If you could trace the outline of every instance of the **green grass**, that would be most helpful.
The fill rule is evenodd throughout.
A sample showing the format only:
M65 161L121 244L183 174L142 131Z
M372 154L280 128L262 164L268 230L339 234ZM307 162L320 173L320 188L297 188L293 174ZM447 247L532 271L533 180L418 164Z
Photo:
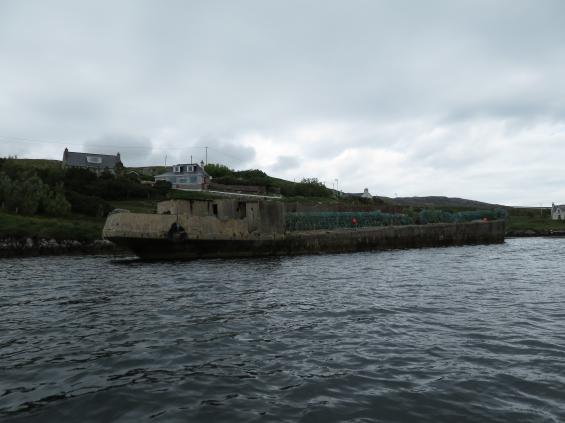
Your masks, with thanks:
M62 164L61 160L39 159L16 159L16 163L23 166L35 169L50 168L61 168Z
M11 214L0 212L0 238L11 237L22 237L53 238L57 240L70 240L89 241L101 239L104 219L95 219L83 216L74 216L66 218L58 218L31 216L24 216Z
M535 215L510 215L508 220L507 229L508 231L523 230L543 231L554 230L565 230L565 221L559 221L551 220L550 216L546 215L545 216Z

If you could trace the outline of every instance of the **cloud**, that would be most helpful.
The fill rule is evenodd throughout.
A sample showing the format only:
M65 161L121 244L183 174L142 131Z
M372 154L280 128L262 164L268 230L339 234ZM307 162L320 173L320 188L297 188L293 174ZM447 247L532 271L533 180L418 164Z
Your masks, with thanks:
M495 202L544 203L565 201L556 157L563 153L565 114L565 58L563 17L565 2L549 0L542 6L523 0L457 2L438 0L422 3L361 0L351 3L328 0L273 2L246 0L236 3L211 0L206 3L171 1L163 8L148 0L80 2L57 0L52 2L7 0L0 3L0 154L60 159L65 145L72 149L118 147L127 165L141 165L204 160L208 146L208 160L239 168L263 168L285 178L317 177L328 183L338 178L344 189L358 192L366 186L373 193L408 195L444 194Z
M84 151L87 152L102 154L115 154L120 153L123 162L125 166L130 166L141 163L145 164L149 164L156 161L156 157L153 153L153 145L150 139L146 137L127 134L107 134L84 142L83 147Z
M275 164L271 165L270 168L271 170L276 172L281 171L287 171L299 167L300 161L298 157L294 156L279 156Z
M208 148L208 162L214 162L224 164L229 167L238 168L244 168L247 166L252 165L256 155L254 147L252 146L242 144L236 141L208 140L207 144Z

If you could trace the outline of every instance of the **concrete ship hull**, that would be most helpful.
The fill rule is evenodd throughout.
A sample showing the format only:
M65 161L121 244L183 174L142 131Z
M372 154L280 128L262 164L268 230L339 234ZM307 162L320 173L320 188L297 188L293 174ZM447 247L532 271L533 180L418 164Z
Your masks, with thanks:
M499 220L486 222L448 223L438 224L395 226L365 228L291 232L266 236L243 237L235 233L230 236L210 236L192 235L189 224L182 236L170 232L150 233L132 230L118 231L105 228L105 238L130 250L142 259L156 260L264 256L333 253L340 253L361 251L450 246L460 245L504 243L505 221ZM128 219L127 213L113 219ZM169 229L171 215L164 226Z

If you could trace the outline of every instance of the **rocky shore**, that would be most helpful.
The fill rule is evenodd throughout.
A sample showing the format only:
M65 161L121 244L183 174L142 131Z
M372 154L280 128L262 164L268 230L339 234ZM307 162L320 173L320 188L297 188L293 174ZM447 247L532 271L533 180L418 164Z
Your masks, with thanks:
M96 240L88 242L83 242L76 240L64 240L58 241L54 239L34 238L26 237L28 238L6 238L0 239L0 257L12 257L27 256L50 255L73 254L116 254L124 252L112 242L105 240Z
M26 237L28 238L0 238L0 258L5 257L13 257L47 255L82 254L124 254L126 251L110 241L101 239L88 242L73 240L64 240L58 241L54 239L36 238ZM511 230L506 233L506 237L524 237L565 236L565 231L539 230L529 230Z

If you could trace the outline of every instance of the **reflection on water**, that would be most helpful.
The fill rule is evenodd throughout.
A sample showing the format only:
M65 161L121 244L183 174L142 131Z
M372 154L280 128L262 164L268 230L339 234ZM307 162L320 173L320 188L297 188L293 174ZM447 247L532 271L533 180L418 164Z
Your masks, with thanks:
M542 422L565 421L565 288L563 283L565 239L511 239L503 245L295 257L148 263L134 259L116 260L109 257L50 257L1 260L0 415L3 421L205 421L317 421Z

